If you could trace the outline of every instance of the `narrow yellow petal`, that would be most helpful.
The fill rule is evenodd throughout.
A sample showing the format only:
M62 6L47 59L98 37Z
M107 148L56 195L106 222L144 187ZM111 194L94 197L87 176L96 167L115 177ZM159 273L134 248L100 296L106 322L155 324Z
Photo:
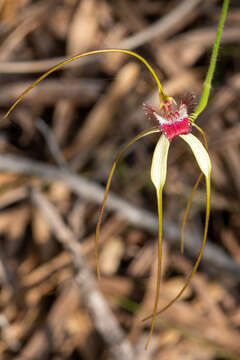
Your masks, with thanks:
M158 210L158 266L156 288L156 292L151 327L145 348L147 349L151 339L154 327L157 314L157 310L159 299L160 292L161 274L162 252L162 191L166 180L167 164L167 159L169 147L170 144L167 138L163 134L159 140L156 146L153 156L151 170L151 178L154 185L156 189Z
M192 189L191 193L188 200L186 208L184 212L184 214L181 231L181 239L180 248L182 255L184 252L184 237L185 229L189 213L191 204L195 193L198 187L203 175L203 173L201 173L198 178Z
M138 140L150 134L160 132L159 128L154 127L147 130L145 130L140 133L124 146L123 148L117 155L112 166L107 182L103 201L102 206L101 206L99 215L96 228L95 243L95 255L96 259L97 275L99 279L100 277L99 257L98 254L98 245L100 233L100 229L104 210L107 198L111 183L112 178L117 164L122 156L132 144L133 144Z

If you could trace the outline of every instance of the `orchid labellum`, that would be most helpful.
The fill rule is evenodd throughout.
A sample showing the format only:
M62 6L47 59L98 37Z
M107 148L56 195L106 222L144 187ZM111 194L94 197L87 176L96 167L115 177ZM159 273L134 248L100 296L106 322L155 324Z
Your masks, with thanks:
M128 148L138 140L148 135L155 133L159 133L159 139L156 145L153 155L151 169L151 179L155 188L157 201L158 213L158 271L156 283L156 293L153 313L145 319L151 319L151 327L146 346L148 346L154 327L157 315L171 306L182 294L189 284L199 265L205 246L207 235L210 211L210 190L211 162L208 154L206 137L203 131L195 122L198 116L206 107L208 100L219 48L220 40L226 17L229 3L229 0L224 0L216 37L211 58L210 64L204 84L203 91L198 105L192 111L189 101L183 98L178 106L172 97L167 96L164 92L159 79L152 67L145 59L138 54L132 51L123 49L112 49L96 50L76 55L60 63L52 68L41 76L21 94L3 117L7 118L14 108L29 91L42 80L52 73L61 68L65 64L86 56L103 53L119 52L133 56L142 62L150 72L157 85L160 100L159 109L154 109L148 105L144 105L145 110L149 116L153 119L156 125L149 129L142 132L133 138L118 154L114 162L108 178L103 201L96 229L95 246L98 278L100 275L98 256L98 243L102 218L104 209L112 178L117 164L122 156ZM194 186L187 205L182 226L181 243L181 249L183 252L184 240L184 231L191 202L195 191L203 175L205 177L206 187L206 207L205 224L200 252L190 274L189 274L185 284L172 301L162 309L158 310L158 305L160 290L162 251L162 195L167 173L167 160L170 145L174 147L174 139L179 136L190 149L195 157L201 173ZM204 146L197 137L192 134L193 126L202 134Z

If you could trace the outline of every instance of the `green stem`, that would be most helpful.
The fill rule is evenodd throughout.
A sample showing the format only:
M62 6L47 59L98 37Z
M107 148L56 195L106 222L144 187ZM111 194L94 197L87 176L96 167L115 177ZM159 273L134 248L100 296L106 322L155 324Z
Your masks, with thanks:
M193 114L190 117L193 122L205 108L208 102L209 97L211 88L212 81L216 65L217 57L218 55L221 38L222 33L224 26L228 10L229 4L229 0L224 0L223 3L221 14L218 26L215 42L214 44L212 53L209 67L204 84L203 90L199 103L195 109Z

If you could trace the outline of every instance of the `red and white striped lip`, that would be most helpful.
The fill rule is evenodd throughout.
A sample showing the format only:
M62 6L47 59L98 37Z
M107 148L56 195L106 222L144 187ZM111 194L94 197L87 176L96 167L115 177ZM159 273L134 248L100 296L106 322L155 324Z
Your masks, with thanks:
M180 135L185 135L190 133L192 129L191 124L188 117L187 108L185 104L180 104L178 111L172 111L172 103L164 104L161 110L161 114L158 114L150 105L144 104L145 111L157 124L160 129L168 139L170 141L176 137Z

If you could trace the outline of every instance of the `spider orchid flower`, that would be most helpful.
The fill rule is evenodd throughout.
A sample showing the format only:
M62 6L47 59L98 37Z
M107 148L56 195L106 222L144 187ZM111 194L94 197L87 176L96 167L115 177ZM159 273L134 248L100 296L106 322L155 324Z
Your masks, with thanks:
M151 328L147 342L146 347L147 348L152 335L157 315L167 309L176 301L177 301L188 286L199 265L205 246L207 235L210 211L210 188L211 162L207 151L206 138L202 130L192 122L188 112L190 105L187 100L183 99L178 107L173 98L165 97L165 101L162 104L159 112L148 105L144 104L144 108L148 116L155 121L156 126L142 132L135 137L120 151L116 157L109 175L105 191L105 194L98 221L96 232L96 249L97 269L98 277L100 277L99 263L98 258L98 241L100 233L100 228L104 209L114 171L120 159L127 149L138 140L148 135L158 132L160 136L155 148L153 155L151 169L151 179L156 191L157 204L158 210L158 268L155 301L153 313L144 319L145 320L152 318ZM180 137L190 148L197 162L202 173L194 186L186 208L182 227L181 246L183 252L184 231L191 202L195 191L200 181L203 173L206 181L206 205L205 226L202 243L199 255L192 270L187 279L185 284L175 297L162 309L158 312L158 306L160 291L161 274L162 252L162 194L166 179L167 169L167 161L170 144L173 143L176 137ZM203 134L205 146L200 142L200 140L191 133L193 125Z
M95 249L98 277L100 277L99 260L98 255L98 245L103 214L113 175L116 167L120 159L127 149L138 140L153 133L157 133L160 135L153 154L151 169L151 179L156 191L158 214L158 270L156 282L156 291L153 312L143 320L151 319L151 327L146 345L148 347L153 331L157 315L167 309L180 298L183 293L188 286L198 267L203 253L207 237L208 226L210 213L210 190L211 162L208 153L208 149L206 137L203 131L195 122L200 113L204 110L208 102L211 86L213 76L216 65L222 31L224 26L229 4L229 0L223 0L222 10L218 26L216 38L213 48L209 67L204 84L202 94L199 102L194 111L191 107L191 99L183 98L178 106L172 97L170 97L165 94L159 79L156 73L148 62L138 54L130 50L120 49L109 49L95 50L76 55L63 61L50 69L33 82L16 100L3 117L5 120L20 101L41 81L54 72L60 69L66 64L83 57L103 53L112 53L117 52L133 56L141 62L148 70L151 74L158 88L160 103L160 109L156 110L148 105L144 105L145 112L155 121L155 126L140 133L127 143L117 155L114 162L107 180L103 202L101 207L96 229L95 245ZM175 137L180 137L188 146L191 150L199 166L201 173L196 182L189 197L183 219L181 235L181 250L183 253L184 241L184 232L191 203L194 194L203 175L205 177L206 187L206 208L204 232L200 251L192 270L188 276L184 285L173 299L165 306L158 311L158 305L160 292L162 251L162 194L166 179L167 169L167 161L170 144L174 143ZM191 133L194 126L201 134L203 138L203 143Z
M158 273L157 277L155 301L153 313L145 319L152 319L150 331L146 346L147 348L152 335L157 315L172 305L182 294L189 284L198 267L205 246L207 234L210 210L210 185L211 163L208 155L206 139L204 132L194 122L196 115L196 110L189 117L190 102L183 99L178 108L173 98L165 94L161 85L160 81L152 67L146 60L136 53L129 50L119 49L104 49L102 50L96 50L76 55L60 63L52 68L42 75L27 88L17 99L3 117L5 120L20 101L41 81L64 65L82 57L101 53L118 52L130 55L138 59L145 65L152 75L157 85L160 102L160 110L158 111L148 105L144 105L144 108L147 113L155 122L155 126L140 133L127 143L123 149L117 154L109 175L106 186L103 202L100 211L96 229L95 246L96 265L98 278L100 278L98 247L102 218L113 175L116 167L120 159L127 149L138 140L148 135L158 132L160 136L153 155L151 170L151 178L156 190L158 213ZM188 144L196 159L202 173L205 177L206 181L206 210L205 227L202 244L199 255L191 272L187 279L185 284L173 300L158 312L158 306L160 290L162 251L162 193L166 178L167 168L167 159L170 144L178 136ZM184 235L184 231L191 202L195 191L200 181L202 175L200 175L193 189L187 204L182 227L181 248L183 251ZM203 136L205 147L202 144L191 132L193 125L197 128Z

